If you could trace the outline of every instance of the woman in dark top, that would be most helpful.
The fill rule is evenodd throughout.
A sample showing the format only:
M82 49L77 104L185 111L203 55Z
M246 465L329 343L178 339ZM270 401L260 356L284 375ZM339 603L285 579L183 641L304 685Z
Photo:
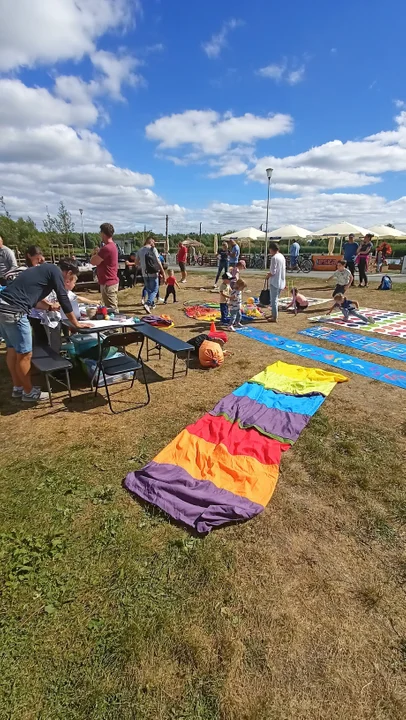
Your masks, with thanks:
M222 275L226 272L228 272L229 260L229 253L228 244L224 241L218 255L219 262L218 269L214 285L216 288L217 284L221 274Z
M25 254L26 267L34 267L45 262L45 260L42 249L38 246L32 245L26 249Z
M364 238L359 247L357 253L358 262L359 278L359 287L363 287L364 282L364 287L368 287L368 280L367 273L368 259L373 247L372 238L373 237L371 234L367 234Z

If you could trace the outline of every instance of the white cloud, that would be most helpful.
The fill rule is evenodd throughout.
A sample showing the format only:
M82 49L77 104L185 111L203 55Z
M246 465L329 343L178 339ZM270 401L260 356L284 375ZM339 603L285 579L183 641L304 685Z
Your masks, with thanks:
M4 127L0 134L0 162L40 163L43 165L63 163L82 165L89 163L102 163L111 162L111 155L102 145L101 137L87 130L76 131L71 127L56 124L51 126L44 125L28 128Z
M266 139L293 131L293 121L289 115L279 114L263 117L253 115L249 113L239 117L235 117L228 113L221 114L212 110L191 110L181 113L163 117L146 126L146 134L149 139L158 141L161 149L181 147L188 144L207 154L220 154L224 152L235 143L251 143L256 140Z
M288 62L287 58L285 58L279 63L272 63L257 70L256 74L262 77L273 80L276 82L285 82L291 85L295 85L304 80L306 69L304 63L296 68L296 61L292 61Z
M398 109L404 109L406 104L405 101L398 99L396 99L393 101L395 105Z
M227 44L229 32L244 24L243 20L232 18L225 22L224 23L220 31L212 36L209 41L202 44L203 50L209 58L218 58L222 50Z
M304 80L305 72L305 66L303 65L298 68L298 69L288 72L287 76L287 80L288 84L293 85L295 85Z
M0 79L0 126L7 126L17 128L37 127L43 124L66 124L82 127L93 124L97 120L98 112L84 87L84 83L78 78L59 78L56 82L59 97L55 97L46 88L29 88L18 79ZM64 92L61 92L63 86Z
M91 54L91 60L95 68L101 71L103 75L100 80L96 81L96 89L98 94L105 92L117 100L123 100L121 93L121 88L123 84L127 84L131 86L135 86L143 83L142 76L133 72L134 69L142 63L135 58L128 55L116 55L113 53L99 50Z
M284 62L280 64L271 64L262 68L257 71L257 74L263 77L272 79L278 81L282 80L282 78L286 70L286 63Z
M49 64L70 59L78 60L95 50L95 40L108 30L123 27L129 23L140 6L138 0L12 0L0 0L0 70L7 71L24 66L33 66L37 64Z

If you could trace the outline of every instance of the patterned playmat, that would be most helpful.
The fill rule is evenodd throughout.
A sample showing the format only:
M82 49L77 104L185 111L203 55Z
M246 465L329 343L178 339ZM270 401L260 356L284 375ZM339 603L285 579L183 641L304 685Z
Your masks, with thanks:
M331 342L381 356L406 362L406 344L402 343L368 337L358 334L349 332L348 330L342 331L330 327L314 326L298 332L299 334Z
M406 314L400 312L388 311L366 308L360 308L359 312L369 318L373 319L374 323L370 325L366 325L356 317L350 316L348 320L344 319L341 313L334 313L329 316L320 316L311 318L311 322L320 322L332 324L353 329L361 329L367 332L372 332L406 339Z
M184 306L184 311L187 317L208 322L219 321L221 317L220 308L218 303L201 303L199 304ZM249 305L245 302L242 307L242 318L247 321L252 321L260 319L264 319L264 315L261 309L254 305Z

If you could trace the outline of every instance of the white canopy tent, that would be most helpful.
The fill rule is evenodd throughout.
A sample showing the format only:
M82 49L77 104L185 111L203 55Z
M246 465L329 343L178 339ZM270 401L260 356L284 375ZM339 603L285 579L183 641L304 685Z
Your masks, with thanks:
M249 227L244 229L222 236L221 240L229 240L233 239L238 240L265 240L265 233L262 231L253 227Z
M299 226L293 225L284 225L268 233L269 239L274 240L278 239L297 240L309 238L314 234L312 232L303 228Z
M376 236L383 239L396 238L406 238L406 233L402 231L395 228L390 228L392 227L381 225L375 225L368 230Z
M321 229L316 232L312 233L313 237L327 237L336 236L340 237L347 236L350 234L354 234L355 237L360 237L365 235L371 231L364 228L348 222L342 222L338 223L332 224ZM375 233L375 238L379 235Z

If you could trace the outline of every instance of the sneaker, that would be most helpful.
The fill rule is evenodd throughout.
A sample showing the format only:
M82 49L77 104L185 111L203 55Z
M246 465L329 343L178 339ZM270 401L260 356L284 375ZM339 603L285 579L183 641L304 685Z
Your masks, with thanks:
M12 393L12 398L21 399L23 392L23 387L13 386Z
M151 310L150 306L146 303L144 305L144 310L147 312L145 313L151 314Z
M241 323L237 323L237 327L240 328L244 327L243 326L243 324Z
M213 289L218 289L218 285L216 283L213 285Z
M41 391L40 387L33 387L30 393L22 392L22 402L41 402L49 400L49 394Z
M231 332L235 332L236 331L234 326L232 324L231 326L230 324L229 329Z
M165 304L166 306L167 302L166 299L165 301L164 299L163 304Z
M184 284L186 283L186 280L181 280L181 283Z

